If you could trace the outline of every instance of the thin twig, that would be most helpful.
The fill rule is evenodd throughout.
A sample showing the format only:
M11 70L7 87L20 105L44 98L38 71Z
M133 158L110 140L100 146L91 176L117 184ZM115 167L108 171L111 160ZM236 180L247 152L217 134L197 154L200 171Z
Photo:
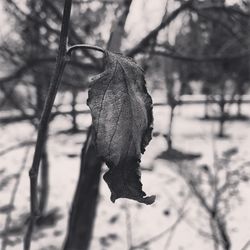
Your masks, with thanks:
M181 209L178 209L179 215L175 222L171 226L164 230L160 233L154 236L149 239L144 241L137 245L132 247L131 249L133 250L140 249L158 240L168 233L171 233L177 226L182 220L184 218L185 214L185 208L190 198L190 195L188 195L186 199L184 201Z
M213 243L214 247L214 250L219 250L219 244L220 244L217 234L216 230L217 231L214 225L214 222L212 218L210 218L209 221L211 231L212 235L213 242L214 244Z
M153 52L154 55L166 57L176 60L184 61L201 62L209 62L222 61L235 60L242 59L246 58L247 60L250 56L250 54L249 50L248 50L231 55L210 55L196 56L189 54L185 54L177 52L169 52L165 50L160 50L158 49ZM144 50L140 51L143 52L143 51Z
M50 85L48 94L42 114L40 122L39 127L36 145L32 166L30 172L30 182L31 204L31 216L28 227L27 232L25 236L24 243L24 250L29 250L30 248L32 234L33 230L36 220L39 215L38 206L37 181L39 169L40 160L43 152L44 144L46 140L49 120L52 108L58 88L60 84L65 66L68 59L66 55L67 51L67 46L68 34L72 1L73 0L65 0L63 16L60 38L58 56L57 55L56 65Z
M127 237L127 244L128 250L132 250L133 249L132 245L133 247L132 231L131 218L131 216L129 208L127 201L125 201L125 207L126 221Z
M250 246L250 240L245 243L245 245L239 250L247 250Z
M14 206L17 192L18 190L22 174L25 169L29 153L31 149L29 146L25 152L24 157L15 182L13 190L11 196L9 204L10 208ZM8 233L7 235L7 233L12 220L11 215L12 211L11 208L7 215L4 226L3 232L6 232L6 234L3 234L2 242L1 246L1 250L5 250L7 246ZM27 145L30 146L30 144Z
M171 229L167 238L166 244L165 245L164 250L167 250L170 246L172 240L176 231L177 227L184 217L185 213L185 211L184 211L191 196L190 197L190 192L184 201L182 207L179 209L178 210L179 216L176 222Z
M182 220L179 220L177 224L176 222L171 229L168 236L167 241L165 245L164 250L167 250L169 247L174 236L174 234L178 225L180 224L178 223Z
M29 140L30 141L26 141L20 142L17 144L4 149L0 151L0 156L2 156L11 152L11 151L16 150L23 147L35 144L35 141Z

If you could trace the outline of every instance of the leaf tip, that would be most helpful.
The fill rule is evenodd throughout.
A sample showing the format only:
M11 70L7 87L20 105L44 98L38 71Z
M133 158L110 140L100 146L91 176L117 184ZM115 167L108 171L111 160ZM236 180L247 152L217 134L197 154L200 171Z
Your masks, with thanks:
M147 196L142 198L142 201L139 202L143 203L147 205L150 205L154 203L156 199L156 195L151 195L153 196Z
M156 198L156 195L149 196L143 197L134 197L136 198L128 197L117 197L113 194L111 194L110 199L114 204L116 200L120 198L127 198L132 199L138 202L142 203L146 205L151 205L155 202Z

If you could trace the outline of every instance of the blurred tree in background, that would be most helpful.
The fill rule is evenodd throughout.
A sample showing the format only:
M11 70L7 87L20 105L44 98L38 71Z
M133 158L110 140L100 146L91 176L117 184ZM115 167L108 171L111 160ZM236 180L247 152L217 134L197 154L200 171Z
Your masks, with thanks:
M220 114L219 116L220 128L218 134L220 137L224 137L224 122L229 118L225 107L237 99L238 105L238 118L242 118L240 104L241 106L242 95L247 93L249 88L249 57L248 53L249 43L249 18L245 12L241 13L242 9L240 5L236 4L228 10L225 1L217 1L215 5L211 5L208 1L204 3L197 1L195 9L186 16L186 20L176 37L174 46L164 45L168 50L173 51L169 54L162 54L171 57L176 61L172 63L176 67L169 71L176 72L180 81L186 86L194 81L198 82L202 82L202 86L201 93L207 96L205 112L205 117L208 118L207 105L210 99L218 104ZM168 70L172 68L168 65ZM171 94L171 87L169 91Z

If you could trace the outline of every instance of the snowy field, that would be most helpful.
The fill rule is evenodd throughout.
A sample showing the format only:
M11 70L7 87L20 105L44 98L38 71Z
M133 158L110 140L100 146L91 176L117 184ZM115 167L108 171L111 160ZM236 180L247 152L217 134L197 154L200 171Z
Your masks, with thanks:
M250 169L250 121L233 121L225 123L225 130L229 137L225 139L220 139L213 137L218 129L218 123L214 121L204 121L200 119L204 114L204 105L188 105L177 108L174 122L173 137L174 148L186 153L200 153L201 157L196 160L177 162L157 158L167 148L164 134L166 134L169 117L169 111L167 106L158 106L154 108L154 136L142 159L142 182L148 195L156 194L157 198L155 203L151 206L142 205L132 201L121 199L114 204L109 199L110 193L105 182L101 179L101 187L97 214L91 250L129 250L131 245L139 247L133 249L164 250L213 250L213 242L210 238L211 232L207 215L197 199L191 192L188 186L177 170L179 168L197 170L205 164L211 166L214 162L214 150L218 158L222 157L223 153L231 149L235 151L229 164L236 168L243 164ZM34 235L32 250L60 250L63 243L66 231L68 215L79 172L79 157L82 144L85 139L86 133L81 133L73 135L58 133L58 131L69 129L71 125L70 118L62 117L55 119L51 126L48 152L50 165L50 192L48 210L58 209L58 219L52 227L40 228ZM17 175L23 167L20 183L12 212L12 227L18 226L29 211L29 186L28 171L31 164L33 150L32 146L24 146L1 155L0 168L0 232L4 229L6 215L10 210L7 205L9 204ZM250 184L246 181L239 184L239 194L236 199L232 199L226 218L228 230L232 243L232 250L241 250L250 238L250 197L249 192ZM24 141L31 141L35 139L32 126L26 122L22 122L0 127L0 153L6 149ZM22 235L25 231L23 226L21 232L13 232L9 238L9 250L22 250ZM90 114L78 115L78 122L82 129L87 129L91 122ZM242 106L243 114L250 116L250 110L248 105ZM148 245L140 246L142 242L150 240ZM24 158L28 153L27 162Z

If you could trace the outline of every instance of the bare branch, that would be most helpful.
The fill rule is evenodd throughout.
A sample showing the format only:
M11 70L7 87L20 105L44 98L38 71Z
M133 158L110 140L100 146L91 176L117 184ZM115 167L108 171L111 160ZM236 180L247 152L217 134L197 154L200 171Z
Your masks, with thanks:
M9 147L5 149L0 151L0 156L2 156L14 150L16 150L23 147L27 146L34 145L34 143L36 142L32 141L28 140L30 141L24 141L17 144Z
M193 1L191 0L188 1L182 4L175 10L166 18L165 19L165 14L161 23L154 29L150 32L133 48L126 52L127 56L132 57L139 53L143 50L148 46L150 41L158 36L158 33L167 26L182 12L190 8L192 4Z
M250 240L245 243L245 245L239 250L247 250L250 246Z
M24 250L30 250L31 239L33 230L36 220L39 215L38 207L37 186L37 180L39 169L39 165L43 150L47 132L50 115L55 98L58 88L60 84L65 66L68 59L66 56L69 25L72 2L72 0L65 0L64 7L63 18L60 38L58 55L55 68L51 82L48 94L46 101L41 118L39 126L38 134L32 166L30 172L30 177L31 207L31 216L27 232L25 236L24 243Z
M241 35L241 34L238 33L233 30L235 29L232 29L231 25L227 23L220 18L220 16L216 17L212 16L214 15L204 14L207 12L192 7L192 10L198 14L200 16L207 19L208 20L216 22L216 23L221 25L224 29L231 33L233 37L241 43L241 45L247 49L248 49L248 44L246 43Z
M28 147L26 151L25 152L23 160L20 168L17 175L12 193L11 192L11 196L9 204L10 207L13 207L15 203L16 196L20 182L22 174L25 169L29 153L31 149L31 147ZM11 224L12 217L11 219L11 213L12 211L10 210L7 215L4 226L3 232L8 232L10 224ZM8 234L3 234L3 237L1 246L1 250L5 250L7 248L7 244ZM32 145L30 144L25 144L29 146Z
M237 60L240 59L249 58L250 56L250 51L244 51L239 53L239 54L224 56L226 55L212 55L214 56L208 55L199 56L187 55L189 54L186 55L182 53L176 52L171 52L164 50L156 50L152 52L155 54L155 55L167 57L177 60L186 61L200 62L219 61Z
M195 9L200 10L215 11L219 11L229 14L234 14L242 16L246 18L250 18L250 14L234 7L232 6L221 6L207 5L209 6L198 7Z
M60 21L64 18L63 17L61 13L56 6L53 1L47 0L45 0L46 3L50 8L56 16L59 21ZM82 38L77 34L70 23L69 24L69 35L73 37L71 38L74 38L74 42L80 44L84 43L83 42ZM87 57L89 57L96 66L100 67L98 60L86 50L84 52Z
M178 212L179 214L175 222L169 227L158 234L144 241L137 245L133 246L132 246L131 250L141 249L141 248L145 247L154 242L158 240L164 236L168 233L172 233L180 222L181 222L184 217L186 213L185 214L185 209L187 205L190 198L190 195L188 195L184 201L180 209L178 209Z
M19 67L16 71L11 73L7 76L0 78L0 85L6 83L20 78L26 74L30 69L40 65L43 64L51 63L55 62L55 58L53 57L47 57L45 58L33 58L32 60L28 60L25 64ZM94 64L84 63L74 60L72 60L68 62L68 63L81 69L92 70L96 70L97 68Z

